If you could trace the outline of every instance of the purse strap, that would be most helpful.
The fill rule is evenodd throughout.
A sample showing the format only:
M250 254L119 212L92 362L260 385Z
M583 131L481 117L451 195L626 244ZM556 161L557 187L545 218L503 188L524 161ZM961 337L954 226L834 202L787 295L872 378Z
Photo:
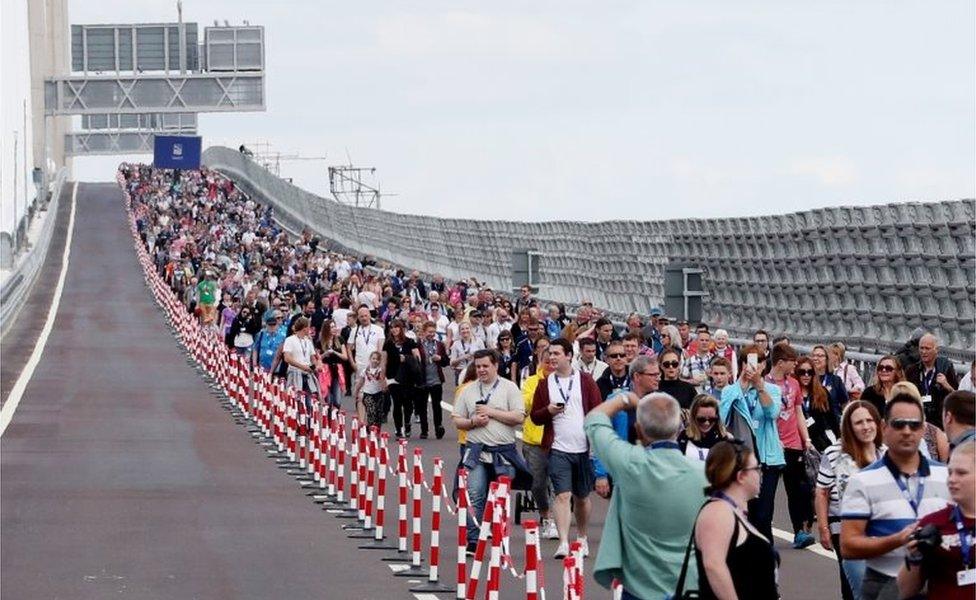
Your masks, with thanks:
M674 600L681 600L684 596L684 589L690 558L690 554L695 538L695 533L697 526L697 520L705 506L709 504L711 500L706 500L700 508L696 516L694 525L687 544L682 566L676 586L675 593L671 598Z

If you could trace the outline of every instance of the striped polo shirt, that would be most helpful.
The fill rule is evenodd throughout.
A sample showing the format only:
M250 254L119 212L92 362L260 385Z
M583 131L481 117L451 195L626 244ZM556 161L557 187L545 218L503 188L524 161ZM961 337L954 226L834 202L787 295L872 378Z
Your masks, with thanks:
M867 520L866 533L869 537L882 537L897 533L918 519L946 507L949 497L947 486L948 471L945 465L925 458L920 453L919 471L907 478L890 459L887 452L883 457L850 477L841 504L841 519ZM883 555L867 559L867 566L876 571L894 577L904 562L905 550L900 548ZM918 498L919 485L924 485L922 496L916 512L909 500ZM904 492L898 481L907 488Z

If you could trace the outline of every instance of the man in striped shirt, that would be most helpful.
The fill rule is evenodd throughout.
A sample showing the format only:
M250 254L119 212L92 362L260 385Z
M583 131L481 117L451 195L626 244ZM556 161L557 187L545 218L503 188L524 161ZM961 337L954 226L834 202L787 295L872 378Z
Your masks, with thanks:
M886 407L884 437L888 450L882 458L852 476L849 481L841 505L841 549L844 559L867 559L867 565L860 596L863 600L897 600L898 592L895 578L905 558L905 546L917 528L918 519L945 507L949 499L946 467L921 455L918 448L924 433L924 409L918 397L903 392L892 397Z

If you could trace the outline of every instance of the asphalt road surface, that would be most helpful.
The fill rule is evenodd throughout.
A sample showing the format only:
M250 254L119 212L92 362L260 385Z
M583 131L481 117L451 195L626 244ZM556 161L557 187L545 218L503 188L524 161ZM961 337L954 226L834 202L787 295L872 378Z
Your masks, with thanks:
M202 378L190 367L143 283L125 219L120 190L113 184L80 184L69 273L51 337L9 427L0 440L0 509L2 546L0 594L9 598L430 598L409 593L410 579L392 576L395 566L380 560L386 553L362 550L340 528L345 522L322 510L221 405ZM782 557L780 580L783 598L823 600L840 597L835 560L776 540ZM411 447L422 447L428 479L433 456L443 457L450 475L458 455L456 433L450 425L445 440L418 440L416 424ZM456 544L455 520L445 512L441 538L441 581L453 585ZM542 545L548 597L557 598L562 566L551 558L556 542L545 540ZM606 511L606 502L594 496L594 513L589 533L594 557ZM502 574L502 598L524 598L524 582ZM391 479L387 499L389 532L395 534L396 488ZM523 566L522 534L516 527L511 542L516 565ZM775 527L789 530L785 499L779 494ZM30 348L4 340L3 357L30 353ZM609 598L609 593L588 579L587 597ZM22 314L23 319L43 319L44 308ZM425 501L423 522L429 525L429 502ZM51 293L41 285L36 294ZM425 560L429 538L424 536Z

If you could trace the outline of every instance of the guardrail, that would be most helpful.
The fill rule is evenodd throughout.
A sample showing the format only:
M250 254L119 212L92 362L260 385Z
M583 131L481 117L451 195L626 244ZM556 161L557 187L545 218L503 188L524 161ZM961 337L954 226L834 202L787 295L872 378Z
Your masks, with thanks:
M790 336L796 343L812 345L826 339L843 341L850 350L872 353L894 351L920 325L940 335L946 355L957 360L968 360L976 340L976 207L973 200L833 208L764 217L637 222L633 221L524 223L434 218L347 206L309 193L277 177L233 149L213 146L204 153L203 162L233 177L243 188L273 204L283 219L298 228L307 227L342 248L453 279L475 276L498 290L511 289L511 253L514 248L531 247L540 257L541 297L573 306L585 298L619 316L635 311L646 315L652 306L663 304L663 271L670 262L691 262L702 266L708 294L703 303L703 320L744 339L760 327Z
M0 336L5 335L24 303L38 276L45 261L53 234L61 195L67 175L67 170L61 167L55 177L50 201L45 208L44 223L37 240L29 251L15 262L13 271L0 287Z

